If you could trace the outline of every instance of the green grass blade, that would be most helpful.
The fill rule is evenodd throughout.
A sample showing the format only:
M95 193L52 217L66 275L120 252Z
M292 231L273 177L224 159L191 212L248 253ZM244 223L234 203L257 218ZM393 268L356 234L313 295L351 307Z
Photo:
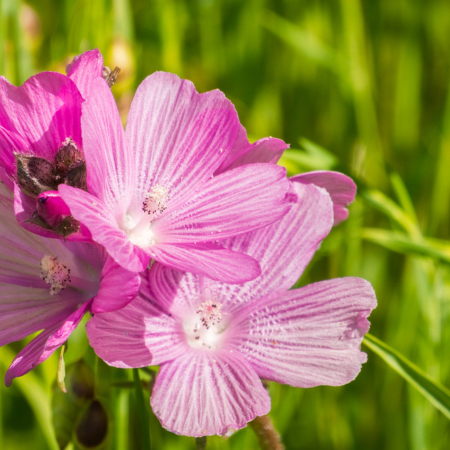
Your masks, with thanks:
M141 441L142 449L147 450L151 449L150 435L149 426L149 420L146 406L144 398L138 369L133 369L133 376L135 387L136 402L138 409L138 414L140 423Z
M23 396L27 401L34 414L47 443L48 449L53 450L59 450L59 449L52 426L51 413L49 398L49 394L43 386L41 382L34 372L30 372L25 376L14 379L13 383L20 391ZM8 347L2 347L0 355L0 362L5 370L9 367L5 362L13 360L15 355Z
M367 240L375 243L395 252L418 257L429 257L450 265L450 245L444 241L440 241L436 239L425 239L420 242L413 241L409 236L403 233L399 232L380 229L366 228L362 230L362 237Z
M303 56L304 56L319 64L327 67L338 74L341 64L333 49L329 48L321 42L313 35L305 30L271 11L267 10L261 21L261 25Z
M393 201L381 192L376 190L371 190L363 193L362 195L365 201L378 210L386 215L395 222L408 233L412 237L420 238L421 233L415 221Z
M398 352L370 334L366 334L363 341L364 344L377 354L392 368L409 383L421 393L438 409L450 420L450 390L439 383L432 380L429 376Z

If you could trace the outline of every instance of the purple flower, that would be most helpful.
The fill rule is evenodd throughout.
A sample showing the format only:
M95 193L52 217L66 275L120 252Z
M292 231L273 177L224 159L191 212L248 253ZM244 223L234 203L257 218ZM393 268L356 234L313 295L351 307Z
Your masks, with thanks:
M15 194L15 210L18 222L26 229L42 236L75 240L88 240L90 236L89 232L73 218L62 200L56 201L58 185L64 183L81 188L86 190L86 167L82 141L81 122L81 105L88 93L93 80L102 76L103 61L98 49L83 54L73 63L68 76L51 72L44 72L30 78L20 87L13 86L4 78L0 76L0 166L4 168L2 179ZM52 201L47 203L41 195L52 190Z
M289 186L283 168L272 164L258 163L240 166L216 176L216 172L228 156L235 143L240 124L235 109L219 90L198 94L192 84L171 74L158 72L148 77L138 88L129 113L127 127L124 133L114 100L105 82L98 78L91 83L91 92L82 108L83 145L86 159L88 192L61 184L58 190L75 218L89 229L93 239L104 246L117 263L130 270L138 272L145 270L152 258L171 268L206 275L213 279L236 283L254 279L261 272L258 264L252 257L218 246L219 241L269 225L284 216L290 207L284 198Z
M198 436L226 433L229 428L239 429L256 416L266 414L270 409L270 399L260 380L262 378L301 387L311 387L319 385L341 385L354 380L366 358L366 354L360 351L361 340L369 327L368 316L377 303L371 284L364 280L350 277L320 282L290 291L312 257L317 247L331 229L333 222L333 204L326 190L310 184L293 182L288 196L293 205L289 213L273 225L230 240L226 247L235 251L243 251L260 261L262 273L257 279L240 285L230 285L198 275L178 272L156 263L149 272L148 280L143 280L139 296L122 310L94 316L87 324L88 337L97 354L109 364L118 367L139 367L161 364L151 399L152 408L164 427L178 434Z
M0 346L19 340L40 330L44 330L17 355L6 374L5 381L6 385L10 385L13 378L24 375L46 359L60 346L65 342L87 311L97 313L114 310L123 307L133 299L139 291L140 279L138 274L128 272L119 266L110 258L102 247L95 243L65 242L59 239L47 239L27 231L17 224L14 214L12 193L4 184L0 183L0 287Z

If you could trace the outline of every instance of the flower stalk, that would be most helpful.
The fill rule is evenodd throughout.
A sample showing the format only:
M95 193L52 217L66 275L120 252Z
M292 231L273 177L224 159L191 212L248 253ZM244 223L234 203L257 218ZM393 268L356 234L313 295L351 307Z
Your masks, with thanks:
M252 428L257 436L258 440L261 450L283 450L286 448L281 441L280 435L274 426L272 420L269 415L257 416L253 421L249 422L249 424Z

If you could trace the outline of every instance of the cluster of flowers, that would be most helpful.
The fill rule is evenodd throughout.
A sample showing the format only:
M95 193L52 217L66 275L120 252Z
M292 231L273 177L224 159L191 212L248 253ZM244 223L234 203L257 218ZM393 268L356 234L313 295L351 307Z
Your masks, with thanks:
M17 88L0 77L0 346L42 330L15 358L6 374L5 384L35 368L65 342L87 311L92 315L86 326L89 340L96 353L111 366L126 368L160 365L150 404L164 427L179 434L198 436L226 433L229 428L237 429L270 410L270 398L260 378L300 387L346 384L357 375L367 356L359 350L361 341L369 326L367 318L377 302L369 282L356 278L334 279L290 291L332 226L347 218L347 205L354 199L356 187L350 178L334 172L314 172L287 179L284 169L276 164L287 145L279 139L266 138L250 144L232 103L219 90L198 94L190 82L168 73L156 72L142 82L133 100L124 132L104 71L102 56L96 49L79 56L68 67L68 76L44 71Z

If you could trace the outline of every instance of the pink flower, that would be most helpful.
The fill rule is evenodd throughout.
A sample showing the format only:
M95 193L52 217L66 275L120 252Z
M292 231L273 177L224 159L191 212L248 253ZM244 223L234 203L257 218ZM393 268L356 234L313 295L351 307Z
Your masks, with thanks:
M281 140L274 138L263 138L252 144L249 143L244 127L240 126L238 134L232 149L215 174L217 175L226 171L246 164L259 163L267 163L276 164L282 155L285 149L290 147ZM356 186L352 179L341 173L330 171L313 171L294 176L289 180L305 184L313 184L319 187L325 188L330 195L333 202L334 216L334 226L336 226L348 217L348 211L346 207L354 201L356 193Z
M235 251L243 251L260 261L262 273L257 279L240 285L231 285L214 281L204 276L178 272L158 264L152 266L147 280L143 281L139 297L120 311L96 315L87 324L88 337L97 354L110 365L125 368L161 364L151 399L152 408L164 427L178 434L198 436L226 433L229 428L239 429L256 416L266 414L270 409L270 399L260 380L262 378L301 387L324 385L338 386L354 380L366 358L366 354L360 351L361 340L369 327L368 316L377 303L373 290L368 281L349 277L320 282L290 291L333 224L333 206L329 193L311 184L292 182L289 194L293 207L284 218L270 226L230 240L226 247Z
M18 222L26 229L43 236L73 240L86 240L90 238L89 232L73 218L64 203L58 197L57 189L59 184L64 183L86 189L86 167L82 141L81 124L81 105L88 93L93 79L102 76L103 61L98 49L84 53L73 64L68 76L51 72L44 72L30 78L20 87L13 86L4 78L0 76L0 165L5 169L2 179L15 194L15 211ZM40 196L50 190L53 201L45 203Z
M110 311L123 307L135 297L139 290L140 282L139 275L128 272L119 266L110 258L102 247L95 243L65 242L59 239L47 239L27 231L18 225L15 219L13 207L13 195L4 184L0 184L0 346L19 340L40 330L44 330L26 346L14 360L6 374L5 381L6 385L10 385L13 378L23 375L45 360L60 346L65 342L87 311L95 313Z
M219 241L269 225L284 216L290 207L284 198L288 188L284 169L276 165L259 163L241 166L214 176L233 148L240 125L235 109L219 90L198 94L192 84L171 74L158 72L148 77L139 87L132 104L125 134L122 127L115 102L105 82L98 78L91 83L91 92L82 108L83 144L86 158L88 192L61 184L58 190L75 218L89 229L93 239L104 246L116 262L129 270L139 272L145 270L152 259L172 268L206 275L213 279L236 283L254 279L261 272L258 264L252 257L218 246Z

